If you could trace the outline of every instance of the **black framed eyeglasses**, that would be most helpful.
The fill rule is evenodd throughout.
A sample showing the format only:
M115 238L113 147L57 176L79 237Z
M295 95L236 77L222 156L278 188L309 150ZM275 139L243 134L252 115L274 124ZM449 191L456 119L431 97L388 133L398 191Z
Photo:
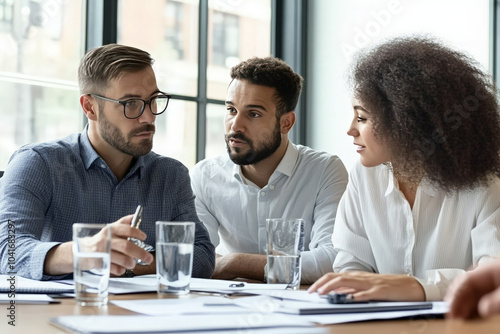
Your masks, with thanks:
M122 104L124 109L124 116L129 119L135 119L141 116L145 109L146 105L149 105L150 110L153 115L158 115L163 113L167 109L171 95L160 92L161 93L153 97L147 101L137 98L128 99L123 101L112 99L96 94L87 94L107 101Z

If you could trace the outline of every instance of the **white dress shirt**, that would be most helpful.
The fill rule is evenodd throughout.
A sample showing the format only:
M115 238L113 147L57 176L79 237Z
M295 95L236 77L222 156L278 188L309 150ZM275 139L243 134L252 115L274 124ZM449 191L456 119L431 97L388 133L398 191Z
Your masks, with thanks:
M347 184L348 174L342 162L338 157L289 142L286 153L267 183L262 189L245 179L240 166L233 163L227 155L199 162L191 172L192 186L196 197L195 202L198 216L208 229L212 243L217 247L218 254L240 253L266 254L266 218L303 218L305 222L305 250L302 254L301 282L307 285L331 270L336 253L331 242L331 238L338 204Z
M500 256L500 179L495 178L488 188L477 188L473 190L447 194L424 181L418 187L413 209L400 191L390 168L384 165L367 168L358 163L350 174L350 181L340 204L332 240L338 253L333 268L336 273L351 270L359 270L384 274L403 274L415 276L425 290L427 300L442 300L449 284L455 277L490 257Z

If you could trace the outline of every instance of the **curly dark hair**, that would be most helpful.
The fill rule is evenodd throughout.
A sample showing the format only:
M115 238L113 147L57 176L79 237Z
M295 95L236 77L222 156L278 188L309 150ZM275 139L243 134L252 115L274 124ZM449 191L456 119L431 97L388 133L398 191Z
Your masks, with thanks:
M374 135L391 150L392 164L395 176L415 185L424 177L447 192L487 185L493 175L500 176L500 119L496 88L491 77L482 71L478 63L465 54L451 49L429 37L414 36L392 39L359 55L353 66L350 79L354 97L361 101L370 112L374 123Z
M277 110L276 116L278 119L287 112L295 110L302 88L303 79L299 74L295 73L289 65L281 59L273 57L266 57L264 58L254 57L240 63L232 68L230 74L232 79L247 80L253 84L276 88L277 93L275 97Z

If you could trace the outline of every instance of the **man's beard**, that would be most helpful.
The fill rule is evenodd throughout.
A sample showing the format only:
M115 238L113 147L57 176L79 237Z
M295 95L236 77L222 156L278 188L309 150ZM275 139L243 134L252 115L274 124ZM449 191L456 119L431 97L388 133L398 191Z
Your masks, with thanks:
M131 131L126 138L124 136L117 127L108 120L103 112L100 113L101 118L98 124L102 138L112 147L126 154L136 157L142 156L148 154L152 148L152 138L142 140L136 144L132 144L131 140L135 134L146 131L150 131L155 132L155 126L152 124L147 124L140 128Z
M231 160L238 165L250 165L255 164L267 158L273 154L278 149L281 144L281 134L279 121L275 128L269 141L265 142L257 149L253 146L253 141L246 137L241 133L237 132L233 134L225 136L226 144L227 151ZM242 149L238 147L233 147L234 151L232 153L229 144L229 140L232 138L244 141L249 145L248 151L246 153L242 153Z

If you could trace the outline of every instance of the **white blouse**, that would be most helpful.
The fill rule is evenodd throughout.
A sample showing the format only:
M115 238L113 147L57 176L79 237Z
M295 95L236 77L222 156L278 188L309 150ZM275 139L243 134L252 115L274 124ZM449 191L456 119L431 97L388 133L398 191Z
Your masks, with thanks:
M404 274L416 277L425 290L427 300L442 300L451 281L466 270L492 257L500 257L500 179L495 178L488 188L480 188L448 194L423 181L418 187L413 209L400 191L390 168L384 165L367 168L358 163L351 173L347 189L340 201L332 241L338 253L333 266L335 272L357 270L387 274Z

